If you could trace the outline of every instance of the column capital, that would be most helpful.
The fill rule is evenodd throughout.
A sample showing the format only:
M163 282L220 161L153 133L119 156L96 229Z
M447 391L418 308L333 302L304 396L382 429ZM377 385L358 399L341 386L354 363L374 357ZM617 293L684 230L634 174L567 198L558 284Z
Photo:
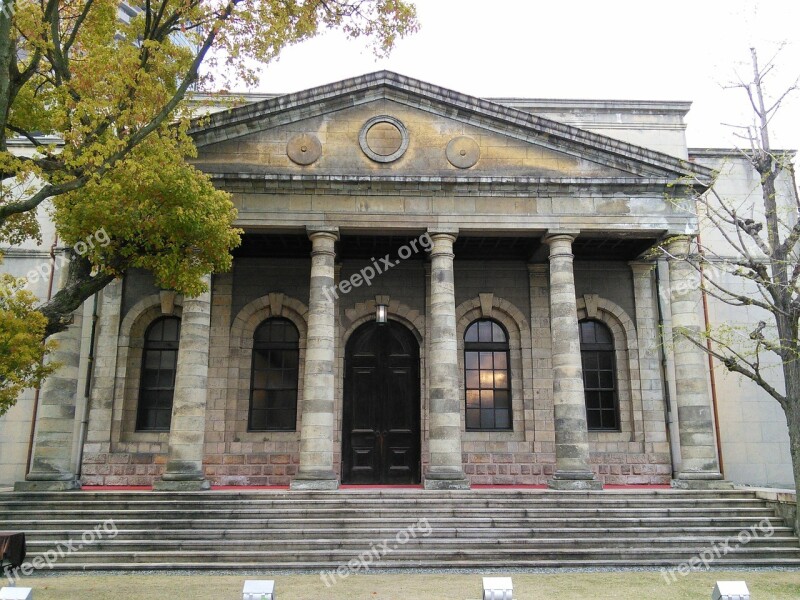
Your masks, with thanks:
M458 234L458 229L452 230L429 229L428 234L433 242L432 246L428 251L431 258L444 256L445 257L454 258L453 246Z
M328 238L337 241L340 239L339 228L334 226L307 226L306 229L307 236L313 241L321 238L323 239Z
M648 261L640 260L638 261L629 261L628 264L632 271L634 275L640 274L644 274L648 273L657 267L655 261Z
M456 239L459 233L459 228L455 227L428 227L427 231L430 236L441 235L447 235L451 236Z
M328 255L335 258L336 254L335 247L335 242L339 240L339 235L338 228L315 228L307 227L307 233L312 243L312 247L311 256L324 255Z
M577 232L556 231L558 232L548 232L545 236L543 241L549 245L549 260L552 262L555 258L563 257L571 260L575 257L572 251L572 244L577 236Z
M671 256L667 257L667 261L682 260L690 253L692 243L697 235L683 234L668 237L664 242L663 246L665 247Z
M547 230L542 239L546 243L550 245L554 242L569 239L570 244L577 238L580 233L580 230L568 230L550 229L552 230Z
M550 266L546 263L528 263L527 267L530 273L538 275L543 275L547 274Z

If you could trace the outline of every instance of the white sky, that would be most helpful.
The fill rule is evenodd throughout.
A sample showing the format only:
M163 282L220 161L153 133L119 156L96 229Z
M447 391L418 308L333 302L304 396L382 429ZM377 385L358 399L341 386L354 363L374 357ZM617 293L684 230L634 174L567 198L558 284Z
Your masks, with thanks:
M800 3L795 0L674 0L666 1L593 0L552 1L516 0L416 0L421 31L399 43L390 58L377 61L362 40L349 41L339 34L327 34L284 51L279 61L264 68L258 92L292 92L385 68L468 94L485 97L680 100L694 101L688 117L688 142L691 147L728 147L740 144L722 123L747 124L749 103L743 90L724 90L723 86L735 81L737 71L745 77L750 73L749 48L755 46L763 63L773 56L781 42L788 42L776 61L775 76L768 80L768 89L777 95L800 74ZM800 92L788 102L774 122L773 147L800 148Z

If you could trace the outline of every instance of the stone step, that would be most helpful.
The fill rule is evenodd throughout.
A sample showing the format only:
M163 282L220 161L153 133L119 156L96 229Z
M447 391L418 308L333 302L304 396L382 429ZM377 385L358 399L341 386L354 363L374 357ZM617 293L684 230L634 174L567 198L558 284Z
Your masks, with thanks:
M0 501L0 509L5 511L18 510L65 508L88 508L97 507L108 510L153 509L168 507L178 510L224 506L232 508L250 507L257 508L307 507L322 508L366 508L376 506L387 508L434 507L452 503L451 499L416 497L395 499L355 498L333 499L271 499L257 498L218 500L212 497L187 500L183 499L170 500L166 498L133 500L99 499L84 500L81 494L74 494L65 498L53 501L33 501L20 499ZM530 498L509 498L459 499L457 505L472 508L501 508L557 506L567 508L606 507L621 507L644 508L652 507L701 508L763 506L763 502L755 498L676 498L672 499L658 498L565 498L534 497Z
M741 532L742 528L718 527L683 527L675 526L668 529L655 527L589 528L439 527L435 528L436 539L480 539L500 537L514 539L551 539L555 536L575 536L578 532L581 539L604 539L622 536L627 538L658 539L664 536L695 538L706 537L716 539L733 538ZM289 540L342 539L375 541L395 536L399 530L395 528L324 528L278 529L235 529L117 529L114 540L163 539L180 541L187 540L199 540L205 542L216 540L263 540L268 533L270 541ZM36 539L50 543L70 539L79 540L85 530L36 530ZM766 527L767 532L773 531L771 539L782 537L794 539L792 528L775 525L773 520L772 528ZM761 530L757 529L762 538Z
M757 524L761 520L736 517L682 516L684 517L619 517L527 518L475 517L468 519L453 517L427 519L432 527L443 526L502 527L529 527L536 526L541 528L560 527L568 528L645 526L663 528L692 525L701 527L708 526L723 526L741 529ZM190 519L113 519L117 527L147 529L165 527L193 529L198 528L213 528L235 530L241 528L261 528L266 530L281 528L300 528L338 525L341 529L358 528L373 528L378 526L392 524L398 529L404 528L420 519L420 514L413 519L399 518L379 518L369 517L345 519L325 519L311 518L287 519L283 518L269 519ZM104 519L91 520L77 519L62 519L6 520L0 521L0 529L38 530L53 527L90 529L113 516L106 514ZM774 525L782 525L783 521L774 516L766 518Z
M405 561L383 560L371 567L376 568L401 571L408 568L421 569L466 569L470 570L520 568L614 568L622 566L629 567L661 567L663 576L669 577L669 569L674 569L684 561L663 558L629 559L622 562L616 559L573 560L568 558L533 560L516 560L511 564L507 558L484 557L479 559L449 561L445 564L438 560L425 560ZM244 564L240 562L181 562L174 557L168 562L107 562L73 563L55 562L53 570L64 571L107 570L146 571L169 570L221 570L232 571L246 569L250 571L264 571L274 569L320 571L320 577L337 578L333 573L339 565L317 561L302 562L296 561L278 563L261 561ZM768 568L773 567L800 568L800 559L786 558L768 558L726 557L713 564L729 568L738 567ZM679 581L680 575L676 571L675 576Z
M57 560L56 569L306 568L334 569L385 541L394 548L380 562L381 568L467 568L545 566L674 566L717 546L728 550L715 563L734 566L800 566L800 541L767 504L751 492L666 490L595 492L556 492L539 490L439 492L405 489L325 492L213 492L197 493L105 492L0 494L0 529L24 530L28 535L29 560L62 547L69 539L80 545L84 533L113 518L117 534L113 539L105 537ZM406 543L398 544L398 531L417 531ZM744 530L754 537L745 545L736 537ZM721 542L730 539L730 548Z
M139 491L85 491L59 492L0 492L0 502L23 500L27 502L38 501L131 501L154 500L183 501L199 500L205 502L243 500L288 500L293 502L304 500L331 500L335 501L365 499L371 501L375 500L421 498L426 500L439 499L478 500L489 499L520 499L524 500L543 499L548 500L587 499L593 501L603 501L607 499L680 499L703 500L754 499L754 493L744 490L687 490L667 489L580 491L561 491L538 489L508 489L445 491L413 489L368 489L358 490L350 488L333 491L294 491L272 490L255 491L246 489L238 491L171 492Z
M134 552L110 551L84 551L67 554L58 560L58 564L80 563L90 568L92 564L100 562L166 563L174 562L189 563L241 563L240 567L249 567L252 563L266 562L277 565L286 562L314 562L331 566L345 564L359 555L352 549L325 549L288 552L280 547L273 550L241 550L227 551L222 549L194 550L187 552L183 550L139 551ZM598 548L563 548L535 549L503 548L494 552L494 558L505 557L507 566L516 565L518 561L533 561L552 560L561 557L570 560L613 560L620 564L630 561L657 560L671 561L675 564L687 562L702 549L689 548L660 548L651 546L643 548L602 547ZM436 548L403 547L391 551L389 555L393 561L401 561L414 565L420 561L427 561L442 565L461 560L479 561L487 558L487 550L459 548L446 552ZM786 559L800 566L800 551L795 548L765 547L751 548L745 546L741 548L733 548L721 557L715 559L715 564L734 563L743 559L756 559L768 557L775 560ZM31 553L29 560L38 555Z
M429 519L452 517L466 519L485 516L488 510L493 518L546 519L575 517L588 518L596 517L613 518L617 517L638 518L678 518L702 516L712 512L716 517L761 518L774 516L774 511L763 506L706 509L661 507L647 508L564 508L560 507L536 508L466 508L458 506L392 509L377 507L373 509L353 508L316 509L312 508L251 509L247 508L235 509L216 508L184 510L161 509L155 510L107 510L55 509L46 511L38 510L20 510L6 514L9 519L61 520L67 518L100 521L111 518L118 519L198 520L215 519L245 520L250 519L347 519L367 515L371 518L385 518L415 520L424 516Z
M398 546L396 535L382 540L327 538L299 540L287 539L237 540L177 540L173 539L101 540L82 547L81 538L56 542L38 540L27 544L28 551L43 553L50 549L74 547L94 552L137 552L218 550L227 552L246 551L273 551L277 548L292 553L326 550L345 550L357 554L373 548L380 548L382 543ZM673 549L696 554L704 550L725 547L726 540L714 537L661 537L654 539L623 537L588 538L576 537L570 538L530 539L498 537L489 539L424 537L418 535L401 544L407 552L413 548L438 550L447 553L468 549L472 550L483 549L492 553L502 546L502 551L521 550L573 549L578 546L583 550L604 548L647 551L652 548ZM746 544L749 550L787 549L800 555L796 537L773 537L768 538L754 537ZM733 547L741 544L735 537L726 541Z

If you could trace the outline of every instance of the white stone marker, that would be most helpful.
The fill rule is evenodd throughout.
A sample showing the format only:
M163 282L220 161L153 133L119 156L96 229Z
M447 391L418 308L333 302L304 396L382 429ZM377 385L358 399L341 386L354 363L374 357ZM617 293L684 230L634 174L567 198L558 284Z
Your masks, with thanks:
M750 593L744 581L718 581L712 593L712 600L750 600Z
M512 600L513 588L511 577L483 577L483 600Z
M0 589L0 600L33 600L32 588L22 587L4 587Z
M246 580L243 589L243 600L275 600L274 587L274 580Z

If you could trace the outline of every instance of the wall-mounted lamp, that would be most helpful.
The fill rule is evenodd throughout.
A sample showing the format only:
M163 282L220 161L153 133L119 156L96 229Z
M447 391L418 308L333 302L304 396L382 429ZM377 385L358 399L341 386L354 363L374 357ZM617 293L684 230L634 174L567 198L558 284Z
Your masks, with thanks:
M383 304L378 304L376 308L376 324L385 324L387 321L387 317L388 309L387 305Z

